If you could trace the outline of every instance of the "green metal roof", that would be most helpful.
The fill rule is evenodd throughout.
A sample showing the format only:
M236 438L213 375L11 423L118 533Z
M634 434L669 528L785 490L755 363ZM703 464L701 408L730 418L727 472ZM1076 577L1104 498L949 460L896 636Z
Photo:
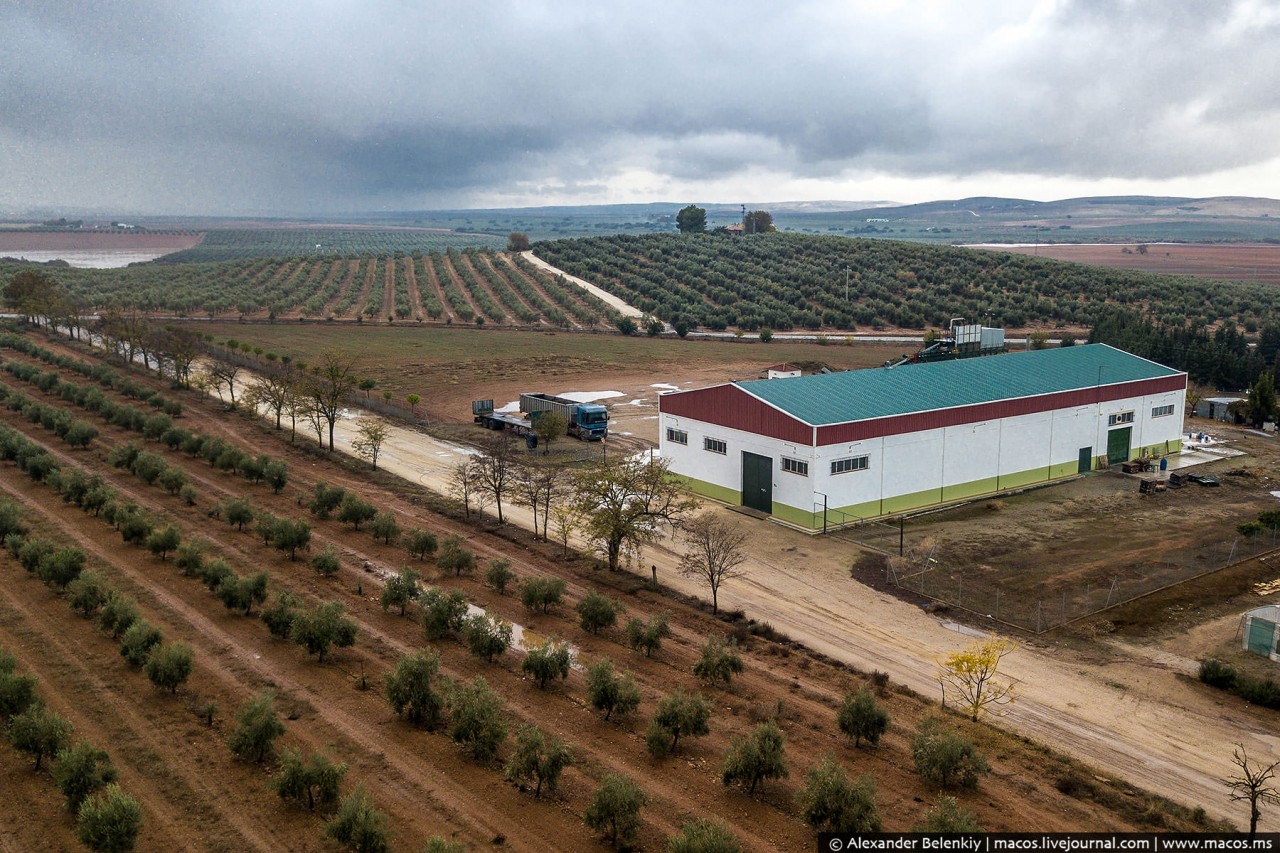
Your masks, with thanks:
M1027 352L842 372L781 379L735 382L738 387L808 424L818 426L1006 400L1140 380L1180 375L1178 371L1103 344L1094 344Z

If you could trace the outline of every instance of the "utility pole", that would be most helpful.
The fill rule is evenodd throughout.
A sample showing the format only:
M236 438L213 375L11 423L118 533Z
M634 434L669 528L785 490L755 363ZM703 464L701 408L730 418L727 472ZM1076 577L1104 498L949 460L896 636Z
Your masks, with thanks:
M848 265L846 265L845 270L845 285L844 300L847 306L848 301L848 297L849 277L850 271Z

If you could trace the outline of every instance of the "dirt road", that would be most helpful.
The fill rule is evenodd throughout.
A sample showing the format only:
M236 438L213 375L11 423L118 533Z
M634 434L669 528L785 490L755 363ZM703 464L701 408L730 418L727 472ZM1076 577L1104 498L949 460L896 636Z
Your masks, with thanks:
M643 317L643 312L594 284L563 271L536 256L532 251L525 251L520 254L531 263L553 275L563 276L566 280L586 290L612 307L624 316L635 317Z

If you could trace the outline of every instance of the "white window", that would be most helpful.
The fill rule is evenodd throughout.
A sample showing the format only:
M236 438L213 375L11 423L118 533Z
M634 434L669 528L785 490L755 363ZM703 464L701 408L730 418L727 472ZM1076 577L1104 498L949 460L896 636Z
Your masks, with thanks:
M667 428L666 435L668 441L676 444L687 445L688 441L687 431L671 428Z
M1151 415L1153 418L1166 416L1174 414L1175 405L1166 405L1166 406L1153 407Z
M781 466L783 471L800 475L808 477L808 463L804 461L789 458L785 456L781 458Z
M838 474L868 469L869 465L869 457L866 455L835 460L831 464L831 474Z
M1134 422L1134 413L1133 411L1110 415L1108 421L1108 426L1114 426L1124 424L1129 424Z
M706 437L704 440L704 449L710 452L721 454L727 454L727 443L723 440Z

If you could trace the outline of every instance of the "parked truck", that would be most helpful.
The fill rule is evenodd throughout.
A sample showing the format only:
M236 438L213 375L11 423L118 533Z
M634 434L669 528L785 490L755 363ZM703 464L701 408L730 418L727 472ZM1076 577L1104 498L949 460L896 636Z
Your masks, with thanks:
M524 393L520 395L520 411L527 413L535 420L541 412L558 412L568 421L567 434L583 440L595 441L606 438L608 430L608 413L606 407L597 404L581 403L569 399L541 393Z
M522 394L520 400L520 413L495 412L492 399L472 401L474 422L490 430L506 430L525 437L530 447L535 447L537 439L537 420L549 411L561 414L567 422L567 434L585 440L601 440L607 436L608 414L604 406L580 403L567 399L544 394Z

